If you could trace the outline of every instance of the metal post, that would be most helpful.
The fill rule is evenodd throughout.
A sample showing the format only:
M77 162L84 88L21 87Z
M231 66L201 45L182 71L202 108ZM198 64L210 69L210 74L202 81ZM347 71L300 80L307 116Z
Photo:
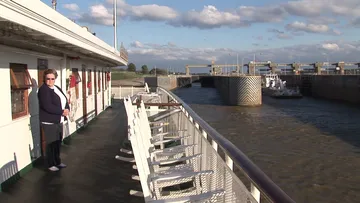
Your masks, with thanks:
M238 59L238 53L237 55L237 74L239 74L239 70Z
M327 63L328 61L327 68L327 75L329 75L329 56L327 54Z
M255 63L256 57L255 59L256 55L254 52L254 74L255 76L256 65L256 61Z
M113 13L114 17L114 47L116 53L117 50L117 0L114 0L114 15Z
M242 58L241 68L241 72L243 75L243 64L244 58Z

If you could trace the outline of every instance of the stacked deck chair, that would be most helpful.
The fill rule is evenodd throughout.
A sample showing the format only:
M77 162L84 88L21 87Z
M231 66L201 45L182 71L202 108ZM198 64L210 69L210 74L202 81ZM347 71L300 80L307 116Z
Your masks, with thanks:
M145 91L138 92L130 97L129 94L126 98L132 100L130 101L135 102L140 98L151 98L150 102L154 102L159 103L161 102L160 94L158 93L150 92L150 90L147 83L145 83L144 90ZM129 149L130 142L128 138L127 140L124 140L122 148L121 147L120 152L124 153L128 155L132 155L133 153L131 149ZM119 156L117 154L116 158L127 162L134 162L134 159L130 157L131 158ZM156 125L157 123L158 122L154 122L150 124L152 125ZM162 129L158 127L157 129L161 129L160 130ZM165 124L160 124L163 125Z
M153 149L153 153L155 154L163 150L168 153L173 154L175 150L182 152L184 152L185 149L193 147L195 145L182 145L174 147L170 149L164 149L166 144L180 141L183 141L184 136L182 134L187 131L179 129L175 131L165 132L163 131L163 127L168 125L168 122L158 121L154 122L148 122L145 129L151 137L152 145L154 145ZM133 114L137 108L136 105L132 105L132 99L129 95L128 97L124 99L124 104L127 114L128 114L127 119L128 124L132 123L133 118ZM158 120L170 117L170 116L180 112L180 109L173 109L169 110L164 110L157 115L152 116L153 118ZM135 162L135 159L132 157L126 157L117 155L115 158L122 161L131 162ZM133 150L127 150L122 148L119 150L128 154L133 154ZM143 108L145 114L145 107L143 102L141 105ZM137 179L137 177L135 176L132 178ZM129 133L128 138L130 141ZM133 167L136 169L136 166ZM154 125L151 127L149 126Z
M201 171L197 160L202 154L193 154L194 145L188 145L181 143L180 145L163 149L154 149L155 145L168 140L178 139L185 140L190 136L182 135L178 135L177 137L168 139L158 139L164 135L152 135L151 132L144 103L141 101L140 108L134 109L130 100L124 100L128 118L133 121L128 124L131 143L144 198L146 202L217 202L225 193L223 189L210 191L206 185L202 185L204 177L214 174L213 170L205 170ZM178 186L185 183L189 183L192 187L186 189L182 189ZM173 190L165 192L164 188L172 186ZM167 165L164 167L161 165Z

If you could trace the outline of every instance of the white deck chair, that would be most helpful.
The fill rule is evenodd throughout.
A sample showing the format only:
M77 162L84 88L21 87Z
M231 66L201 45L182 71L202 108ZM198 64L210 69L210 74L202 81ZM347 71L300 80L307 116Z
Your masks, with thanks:
M178 135L179 133L183 133L187 131L188 130L184 129L182 130L178 130L170 132L166 132L154 134L152 134L152 139L154 140L160 138L158 137L162 137L172 135ZM150 122L148 119L146 112L145 106L143 101L140 102L140 107L143 111L141 112L144 112L144 119L145 117L149 126ZM183 136L170 136L170 138L179 139ZM182 110L178 109L174 109L173 114L178 113ZM146 126L147 127L146 129L151 131L151 128L147 126ZM171 113L168 115L166 116L171 116ZM171 142L169 141L163 141L166 142ZM174 138L175 137L177 138Z
M135 112L136 106L133 106L132 104L132 100L135 98L131 98L129 95L127 98L124 98L124 105L127 113L128 123L131 123L133 112ZM122 161L129 162L135 162L134 158L132 157L125 157L117 155L116 154L115 158ZM132 150L128 149L121 148L120 151L121 152L131 155L133 154ZM160 138L157 138L161 136L163 139L165 135L174 134L174 131L173 133L167 132L169 133L160 133L156 135L157 137L155 138L159 139ZM155 122L161 125L153 127L147 126L151 129L156 129L163 126L164 124L164 122L158 121L160 122ZM175 140L167 140L169 141L159 142L158 143L158 144L162 144L173 141ZM129 136L128 139L129 141ZM155 144L157 144L156 142Z
M178 130L171 132L167 132L161 133L153 132L152 135L154 138L157 137L161 136L164 138L166 138L168 136L175 137L172 135L176 134L180 134L178 133L186 131L186 129L184 130ZM167 110L160 113L158 113L162 115L160 115L154 118L155 119L159 119L168 117L181 111L180 109L174 109L172 110ZM150 126L152 124L157 124L157 126L154 126L150 127L150 131L151 130L159 129L165 126L169 125L169 123L161 121L152 122L148 121ZM124 103L125 106L128 111L132 112L136 109L135 105L134 107L130 101L129 102L130 98L129 100L125 100L123 101L128 103ZM132 114L128 114L130 118L132 115ZM143 106L143 108L145 108L144 105ZM143 103L143 101L141 102ZM154 117L153 115L152 117ZM128 119L130 119L129 117ZM167 142L169 142L168 140Z
M152 141L150 146L147 146L150 150L151 155L154 155L155 160L161 160L157 158L156 159L156 155L165 156L172 156L177 154L181 154L185 153L186 150L193 149L193 147L198 146L194 144L188 145L187 145L182 142L182 144L175 146L163 149L156 149L154 145L166 143L173 141L183 140L187 141L185 140L191 137L188 135L184 135L186 131L182 131L180 132L184 132L183 135L173 137L169 139L164 139L163 135L170 134L168 133L160 133L152 137L150 137L151 133L150 129L146 123L148 123L149 122L145 111L146 111L143 101L142 103L141 101L140 108L141 109L140 114L141 118L143 119L144 127L142 128L144 136L144 139L149 139Z
M197 172L186 170L170 170L165 174L159 174L153 171L153 169L151 166L152 162L149 162L147 150L139 150L147 147L146 141L150 141L143 138L142 131L141 132L142 125L140 112L141 110L140 108L135 115L134 122L133 126L130 125L130 131L131 136L130 140L133 145L134 149L134 153L138 167L138 172L139 174L144 196L146 202L159 202L154 200L170 198L170 199L159 201L162 202L190 202L204 200L208 200L215 197L224 195L224 190L218 190L202 194L198 194L199 190L186 191L181 193L174 193L169 196L165 196L161 195L161 188L176 185L190 181L197 176L205 175L209 175L214 172L210 170L206 171L201 171ZM200 188L200 185L196 186Z
M144 87L144 91L141 91L137 93L134 95L129 95L123 98L131 98L131 99L133 102L137 100L141 94L143 96L148 96L153 97L160 98L160 94L158 93L151 93L149 87L147 83L145 83ZM133 154L131 150L127 149L126 149L122 147L120 150L120 152L130 155L132 155ZM153 122L152 125L156 125L161 123L160 122ZM129 143L129 140L125 140L123 144Z
M150 92L150 90L147 83L145 83L144 89L146 90L144 91L139 92L133 96L142 97L148 97L151 99L147 101L156 100L159 102L161 102L161 93L155 92Z
M137 107L132 105L132 99L129 95L128 97L124 99L124 103L127 114L128 120L128 124L130 124L134 113L137 108ZM169 148L161 150L156 150L156 153L158 153L158 158L161 154L162 156L161 151L162 153L166 153L168 154L163 154L164 157L165 155L168 156L174 155L174 151L175 152L179 153L179 148L180 150L183 148L179 147L172 147L174 148ZM132 157L125 157L117 155L114 157L118 160L124 161L126 162L130 162L134 163L135 161L136 160ZM133 154L133 151L124 149L120 149L120 151L125 152L131 152L126 154ZM132 178L136 180L140 177L136 176L132 176L134 177ZM161 135L165 135L169 133L160 133ZM138 167L135 165L133 165L133 168L135 169ZM147 130L149 127L149 125L147 125ZM160 123L162 123L162 121L157 122ZM171 114L172 113L168 114L171 115ZM185 149L181 150L184 151L184 150Z
M158 153L154 153L154 147L149 140L149 129L146 127L141 127L144 149L150 149L146 152L146 156L149 161L149 163L153 169L153 171L159 174L166 174L173 171L177 171L183 173L191 173L195 171L200 171L199 159L202 154L195 154L190 151L195 145L183 145L172 147L171 146L170 151L165 152L161 150L158 151ZM140 121L142 121L140 126L149 126L145 124L147 124L148 120L145 112L145 108L143 103L140 104L141 108L139 110ZM200 187L195 187L200 185L200 175L194 176L194 182L192 182L195 188L199 191ZM193 180L188 180L184 182L189 182ZM162 185L163 188L167 185Z
M155 171L160 172L160 169L159 165L179 163L172 167L166 167L160 168L164 170L171 169L169 168L176 169L188 169L190 165L191 170L195 170L195 166L196 164L194 159L198 158L202 155L200 153L195 155L188 149L193 149L194 145L180 145L168 148L161 150L154 151L155 147L154 144L149 141L150 137L150 132L149 128L147 124L148 122L146 113L144 103L140 103L141 108L139 110L139 115L141 123L141 131L144 145L144 149L148 149L147 158L150 158L150 160L153 164ZM182 162L184 161L189 161L194 163L189 165L189 163L183 164L178 162ZM174 155L181 155L179 157ZM183 139L184 137L180 138ZM187 137L190 138L190 136ZM186 157L181 157L184 156Z
M130 96L124 97L124 102L127 101L129 102L129 106L133 106L134 107L129 110L136 109L135 106L132 105L132 103L136 103L137 100L141 98L138 97L138 95L135 95L131 97ZM156 129L160 127L157 126L162 125L167 125L169 124L160 121L156 121L154 122L150 122L151 126L152 124L153 126L152 128Z
M185 135L188 129L184 129L180 130L180 129L164 132L163 131L159 132L154 132L151 130L155 129L149 125L150 122L147 115L145 106L143 101L141 101L139 107L137 108L141 109L141 114L145 120L146 124L143 129L144 130L149 133L151 142L155 145L158 145L162 143L170 142L176 140L182 139L188 136ZM179 109L174 109L169 111L165 114L164 115L160 115L159 117L168 118L181 112L181 110ZM168 121L156 121L159 122L170 122ZM161 125L157 127L166 127ZM157 142L160 138L161 140L162 141L158 142ZM163 140L166 139L168 140Z
M164 149L160 149L156 150L153 146L152 149L154 149L149 152L153 155L154 154L158 155L155 157L164 157L165 155L165 159L169 159L170 156L174 156L177 155L181 156L185 151L187 149L189 149L197 145L190 145L188 146L176 146ZM133 116L131 116L133 113L134 108L129 100L124 100L124 104L127 112L129 112L130 115L128 115L129 120L133 120ZM142 128L146 134L146 135L150 135L150 128L148 124L144 124ZM143 114L142 114L146 120L147 123L147 116L146 116L144 104L142 102L141 107L142 105ZM118 156L116 158L123 161L129 161L130 159L126 157L122 157ZM151 139L151 136L147 136L149 137L144 137L144 139ZM160 141L156 142L159 143L168 142L166 141L158 142ZM155 161L159 161L161 159L155 159ZM167 133L159 133L163 135ZM135 161L132 158L131 161ZM171 160L168 162L171 163Z
M151 136L146 138L151 140L153 145L158 145L171 142L173 141L177 141L188 137L189 136L184 136L185 131L187 130L179 130L171 132L167 132L154 134L151 133L151 129L148 124L144 124L144 127L142 128L146 134L147 135L151 135ZM151 153L162 153L166 152L173 153L175 149L184 151L185 148L193 147L196 145L193 145L189 146L179 146L173 147L166 149L155 149L154 147ZM148 119L143 101L141 101L140 105L140 109L141 107L143 113L142 114L145 121L147 123L149 122ZM180 110L178 111L174 111L170 113L167 115L161 115L164 116L171 116L172 114L180 112Z
M189 135L185 137L180 137L184 142L180 145L171 147L171 151L164 152L158 149L159 153L154 152L155 147L149 142L142 142L149 145L145 146L144 145L144 149L149 149L150 158L149 155L147 155L152 165L154 171L158 173L167 173L171 170L175 171L181 170L185 172L200 171L200 159L202 155L201 153L196 154L190 150L198 145L191 143L193 145L186 145L187 138L191 138L188 140L192 141L192 137ZM146 110L143 101L141 101L139 115L141 118L142 123L141 126L146 126L141 128L143 131L143 140L149 140L150 131L147 124L148 120L147 116L145 112ZM193 183L196 187L200 185L201 181L199 176L196 176ZM195 188L198 190L200 188Z

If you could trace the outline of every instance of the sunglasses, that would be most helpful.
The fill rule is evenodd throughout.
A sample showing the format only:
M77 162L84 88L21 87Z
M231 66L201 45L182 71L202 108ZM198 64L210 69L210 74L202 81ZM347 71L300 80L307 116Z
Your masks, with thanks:
M46 78L46 80L55 80L55 78Z

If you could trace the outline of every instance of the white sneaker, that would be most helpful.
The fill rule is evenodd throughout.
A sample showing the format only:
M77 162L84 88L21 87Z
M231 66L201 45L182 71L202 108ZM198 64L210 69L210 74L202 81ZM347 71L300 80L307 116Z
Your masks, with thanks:
M53 167L47 168L51 171L58 171L60 169L55 166L51 166Z
M68 166L63 163L60 164L56 167L60 168L64 168Z

